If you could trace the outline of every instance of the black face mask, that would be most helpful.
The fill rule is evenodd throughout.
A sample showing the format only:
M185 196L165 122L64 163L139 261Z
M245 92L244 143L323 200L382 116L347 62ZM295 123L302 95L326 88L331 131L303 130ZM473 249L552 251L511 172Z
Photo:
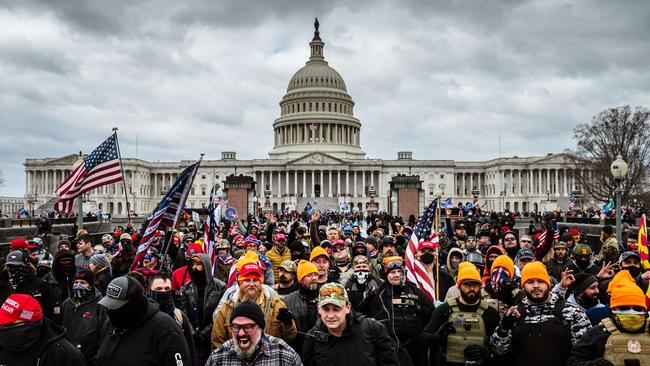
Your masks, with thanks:
M36 342L41 335L42 331L43 320L32 323L23 323L26 325L23 325L7 328L0 330L0 348L4 349L8 349L14 352L26 350Z
M198 270L190 269L190 277L192 281L196 285L201 287L206 285L207 281L206 277L205 272L204 270Z
M422 263L426 264L430 264L434 262L435 258L434 254L430 253L425 253L421 255L420 260Z
M14 288L15 288L24 282L29 275L30 268L26 266L21 266L11 265L7 266L8 270L9 284Z
M107 310L107 314L111 322L116 329L124 330L132 327L140 321L147 309L147 299L143 296L139 296L131 300L126 304L115 310Z
M586 270L589 266L590 264L590 260L586 259L576 259L575 262L576 266L580 269L582 270Z
M172 291L155 291L151 290L149 295L152 299L158 303L161 311L171 315L175 308L173 301L173 296Z
M628 266L630 267L625 267L621 269L628 270L631 276L636 279L641 273L641 269L639 267L633 266Z

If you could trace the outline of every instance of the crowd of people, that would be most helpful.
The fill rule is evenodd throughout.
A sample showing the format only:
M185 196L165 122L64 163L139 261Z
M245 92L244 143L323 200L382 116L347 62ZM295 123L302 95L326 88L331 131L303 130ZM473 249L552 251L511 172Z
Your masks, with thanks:
M379 365L568 365L573 366L650 365L650 336L648 317L650 272L641 265L648 252L640 251L635 232L629 231L624 242L618 243L611 226L602 226L599 246L588 242L577 228L557 226L552 215L536 218L530 229L516 230L514 215L504 213L451 220L448 212L442 214L437 235L414 242L415 217L404 220L384 214L373 216L316 211L312 213L267 215L259 220L222 220L214 237L207 239L203 225L191 222L177 230L157 231L144 256L136 254L144 230L119 226L96 242L85 230L46 249L40 236L12 240L9 254L0 260L0 365ZM431 281L433 291L426 291L418 283L409 281L409 267Z

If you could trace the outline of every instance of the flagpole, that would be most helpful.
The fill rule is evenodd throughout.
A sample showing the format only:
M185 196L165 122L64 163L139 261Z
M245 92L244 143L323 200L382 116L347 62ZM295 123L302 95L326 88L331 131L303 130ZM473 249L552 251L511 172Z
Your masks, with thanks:
M179 202L179 209L176 214L174 218L173 224L171 228L172 230L172 235L166 235L165 242L164 244L165 248L163 256L163 260L161 264L161 268L165 268L165 264L170 245L170 241L173 235L173 231L176 227L178 223L178 219L180 214L183 210L183 205L184 207L187 197L188 193L191 189L192 185L201 163L205 153L201 153L198 162L197 160L197 165L192 174L191 180L190 180L187 191L186 191Z
M129 222L131 222L130 211L130 207L128 199L128 195L123 166L121 155L118 138L117 135L118 128L113 126L112 130L114 135L119 162L120 160L120 167L122 175L122 180L124 188L125 197L126 205L127 217L128 221L127 222L127 227Z
M436 213L434 221L435 225L434 233L438 239L438 245L436 248L436 289L435 287L436 293L436 300L440 301L439 300L439 286L440 280L439 271L440 261L439 252L440 254L439 248L440 244L439 229L438 230L439 224L440 202L439 198L436 208Z

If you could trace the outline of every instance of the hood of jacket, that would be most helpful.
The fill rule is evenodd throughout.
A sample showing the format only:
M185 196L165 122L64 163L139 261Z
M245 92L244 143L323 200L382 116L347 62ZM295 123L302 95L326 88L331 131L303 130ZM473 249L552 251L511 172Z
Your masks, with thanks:
M454 270L451 266L451 260L450 260L453 253L457 253L460 254L461 258L461 262L465 259L465 255L461 249L457 247L453 247L449 252L447 256L446 264L448 272L455 278L457 274L458 270Z
M198 256L201 260L203 267L203 271L205 275L206 279L206 284L209 284L208 285L212 282L212 278L211 271L212 267L210 259L208 255L203 253L199 254L194 255Z
M504 249L500 246L494 245L496 246L491 246L487 248L485 256L486 264L488 259L491 254L506 255L506 253ZM491 269L490 267L489 269L487 265L484 268L483 275L491 276Z
M62 285L66 283L66 279L61 271L60 264L60 260L66 258L71 259L74 264L75 260L75 256L71 252L63 250L65 251L59 251L55 254L52 265L52 275L57 282ZM74 277L74 270L71 276L67 280L68 287L71 287L71 284Z
M58 325L52 321L46 318L43 318L43 332L40 338L37 342L39 346L39 357L42 356L41 353L50 344L64 337L66 333L65 327Z

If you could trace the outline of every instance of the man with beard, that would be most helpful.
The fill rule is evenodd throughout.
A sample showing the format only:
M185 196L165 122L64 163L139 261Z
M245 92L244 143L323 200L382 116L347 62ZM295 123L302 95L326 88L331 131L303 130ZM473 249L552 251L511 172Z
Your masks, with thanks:
M383 267L386 272L386 281L382 283L378 290L375 294L370 294L361 307L362 312L383 323L388 330L389 334L397 344L398 352L398 357L402 366L413 365L420 365L425 358L424 351L419 346L418 338L431 317L433 304L418 286L410 282L406 282L405 269L402 257L385 257Z
M497 330L491 337L491 347L497 355L504 355L510 352L513 366L544 366L560 364L564 364L572 347L578 340L591 326L589 320L583 311L575 305L570 303L564 303L558 296L550 291L550 278L546 269L542 262L531 262L523 268L521 282L526 296L518 306L508 309Z
M553 257L546 261L544 263L548 270L550 276L560 281L562 276L562 272L569 262L568 257L567 247L566 243L562 241L559 241L553 245Z
M338 270L332 269L330 267L330 257L326 250L319 246L314 248L310 255L310 262L316 265L318 272L318 277L317 281L320 286L326 283L338 281L339 277L339 273Z
M573 261L567 265L567 268L572 271L574 275L582 272L598 276L601 268L593 262L593 251L591 247L587 245L583 244L576 244L573 249Z
M231 312L231 322L227 325L232 331L232 338L228 340L212 353L205 366L238 365L281 365L298 366L302 365L299 355L283 340L264 333L266 322L264 314L261 308L257 303L247 300L238 304Z
M236 260L231 254L230 247L230 243L225 239L219 239L215 245L216 256L215 257L215 273L214 274L216 278L224 282L228 282L228 276L232 267Z
M122 276L112 280L108 287L106 296L100 300L99 304L106 307L109 321L103 325L99 339L99 347L95 365L99 366L130 365L158 365L181 366L192 365L191 356L180 327L171 317L159 310L159 305L155 302L147 300L142 287L136 279L126 276Z
M459 220L454 223L454 232L451 238L452 243L454 243L456 247L463 248L467 241L466 226L464 221ZM448 227L452 226L449 224ZM450 223L450 220L448 219L449 223Z
M278 282L271 287L277 291L280 296L285 297L293 292L299 288L298 282L296 279L296 271L297 271L295 262L288 260L283 261L278 268L279 275L278 278Z
M416 257L423 265L429 278L437 293L438 299L442 301L445 297L447 292L454 284L454 279L450 274L443 270L436 270L437 260L436 251L437 245L430 241L426 240L419 244Z
M34 365L45 366L85 366L84 358L80 351L75 348L64 336L66 332L65 328L44 317L39 302L29 295L21 294L12 294L4 302L0 308L0 361L4 365L11 365L30 366Z
M238 287L237 291L218 308L214 321L211 337L212 350L216 349L232 337L231 329L227 326L232 322L231 314L236 305L244 301L248 300L258 303L264 310L264 317L268 320L264 332L275 337L280 338L288 342L292 342L296 336L296 328L291 313L287 310L285 305L280 296L272 294L266 287L262 287L263 274L260 265L255 262L247 262L240 269L237 277Z
M517 237L514 232L510 231L505 231L502 235L502 244L504 249L509 257L514 260L520 248L519 242Z
M498 311L500 316L503 316L509 308L519 303L525 297L525 293L518 288L516 281L513 281L514 271L514 263L509 256L502 254L495 259L492 264L490 275L484 280L485 284L481 291L481 296L487 303Z
M398 256L395 237L387 235L382 237L382 238L378 240L379 248L381 252L377 258L376 263L377 269L379 273L384 273L383 264L383 259L389 257Z
M178 291L186 284L190 281L190 276L189 276L191 260L192 256L204 253L203 248L200 244L190 244L185 253L185 261L187 265L177 269L172 273L172 291Z
M302 347L304 340L304 336L313 326L316 322L318 313L317 310L318 288L318 269L313 263L302 260L298 266L298 290L286 296L284 300L287 308L293 315L297 330L297 336L291 345L300 355L302 352Z
M648 348L650 344L650 335L648 331L648 319L646 297L643 291L632 281L622 281L612 289L610 306L612 314L601 321L599 326L591 328L575 345L567 362L567 366L587 366L650 365L650 352Z
M114 253L113 258L111 261L111 265L113 277L117 277L125 275L129 272L130 268L133 263L135 257L136 251L132 244L132 240L129 234L124 233L120 237L120 243L118 251Z
M210 353L210 336L213 326L213 319L212 315L218 304L224 292L225 284L221 281L214 279L211 274L211 264L210 259L207 254L193 254L188 265L189 269L190 281L182 287L181 291L184 302L184 310L194 331L195 360L196 364L204 364Z
M371 275L369 259L366 256L358 255L353 258L352 269L351 267L352 274L345 284L345 287L348 293L349 300L352 305L354 310L359 311L359 307L368 294L376 293L382 282L382 280Z
M573 276L574 280L570 287L569 286L570 293L567 293L567 303L571 303L576 305L584 311L597 307L601 307L605 306L599 302L599 283L597 278L592 275L584 273L579 273Z
M277 283L279 280L279 266L285 261L291 259L291 255L290 251L286 248L286 236L281 233L277 233L274 238L274 245L266 254L272 265L274 276L274 283Z
M9 252L6 258L4 269L8 278L8 283L2 285L0 296L0 301L5 301L11 294L25 294L30 296L40 303L44 316L52 320L56 321L60 319L60 310L58 298L49 284L44 280L36 277L34 268L29 261L26 253L21 250ZM74 262L71 269L74 275Z
M460 291L460 297L449 299L444 303L436 308L421 337L421 344L426 346L437 345L444 365L486 364L489 359L488 343L489 337L498 326L500 318L498 312L481 299L480 295L482 285L480 273L476 267L470 263L464 262L458 274L457 285Z
M98 337L102 326L106 318L106 312L104 307L97 304L103 296L94 288L94 275L91 270L79 269L74 276L73 289L70 297L63 302L62 307L62 320L61 325L66 328L66 332L65 336L75 347L81 351L84 356L87 365L92 365L98 348Z
M185 340L187 344L191 359L195 360L195 349L193 337L194 331L191 326L190 321L186 314L179 309L175 307L173 300L173 294L171 288L171 280L167 272L159 272L149 277L148 282L148 294L149 298L158 303L160 311L167 314L174 319L181 329L182 329Z
M351 260L349 250L345 241L340 239L333 242L332 247L332 256L334 260L334 267L338 270L339 274L339 282L343 284L347 282L351 274Z
M345 365L366 366L399 365L396 348L385 327L375 319L369 318L353 311L345 289L340 283L328 283L319 289L318 306L319 318L315 325L307 334L303 347L303 361L306 366L329 365Z

